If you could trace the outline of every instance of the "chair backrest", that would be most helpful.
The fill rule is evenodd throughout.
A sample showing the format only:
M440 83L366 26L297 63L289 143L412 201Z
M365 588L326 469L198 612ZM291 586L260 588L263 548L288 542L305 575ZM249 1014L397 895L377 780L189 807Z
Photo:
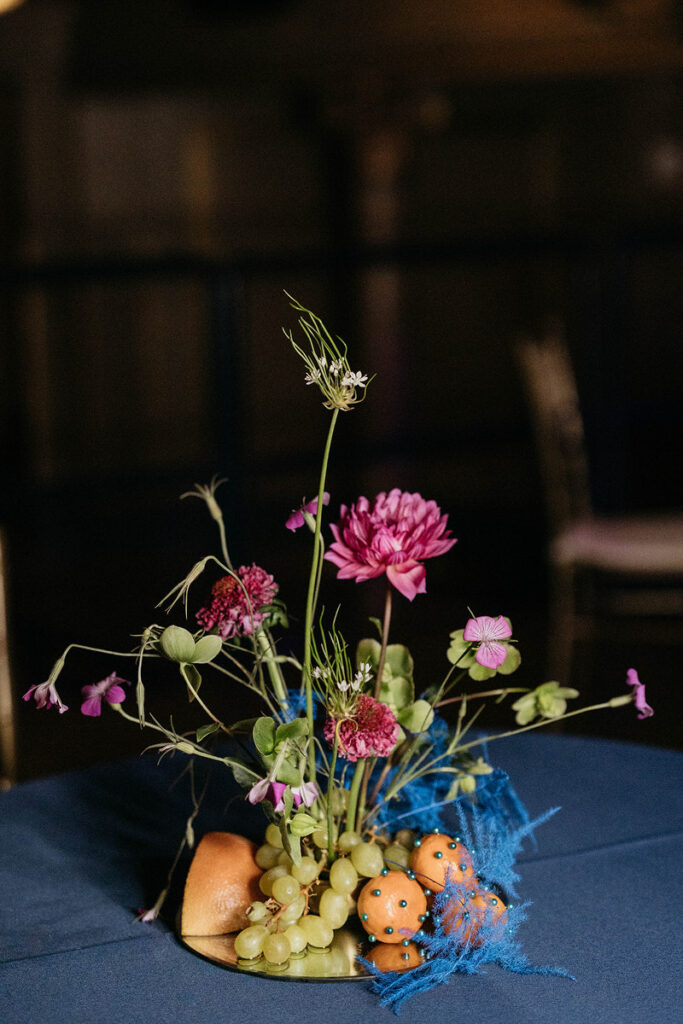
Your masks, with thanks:
M16 779L16 752L14 702L10 669L7 605L7 581L6 548L3 535L0 530L0 789L8 789Z
M516 340L515 351L531 409L546 498L547 510L552 533L556 533L570 522L592 514L583 422L574 372L562 327L555 323L542 338L523 337Z

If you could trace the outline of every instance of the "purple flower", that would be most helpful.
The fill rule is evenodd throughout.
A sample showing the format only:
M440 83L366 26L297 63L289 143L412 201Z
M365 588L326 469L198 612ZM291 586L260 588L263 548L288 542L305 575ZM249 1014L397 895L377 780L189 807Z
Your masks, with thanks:
M316 498L311 501L302 505L297 509L292 511L285 524L288 529L294 532L305 524L305 513L316 516L318 507L318 499ZM329 493L325 491L323 495L323 505L325 506L329 504L330 497Z
M273 804L275 812L280 813L285 810L284 794L288 786L284 783L274 781L266 777L260 780L252 787L247 795L249 802L254 804L267 800ZM315 783L309 782L299 786L291 787L294 805L297 809L302 803L307 807L312 806L318 795L318 790Z
M655 711L646 703L645 692L645 684L641 683L638 676L637 670L631 668L627 672L627 685L634 687L632 698L639 713L638 718L642 720L653 715Z
M27 692L23 695L23 700L28 701L33 697L38 708L57 706L61 715L69 709L61 700L57 692L54 682L48 679L45 683L32 685Z
M125 690L118 684L125 683L129 685L128 681L117 676L113 671L109 676L97 683L82 687L81 693L85 699L81 705L81 712L85 715L91 717L97 717L101 715L102 698L111 704L121 704L126 696Z
M499 641L509 638L512 634L511 628L502 615L495 618L488 616L481 616L468 621L464 630L463 637L465 641L478 643L478 648L474 657L478 663L490 669L496 669L503 664L507 656L507 646Z

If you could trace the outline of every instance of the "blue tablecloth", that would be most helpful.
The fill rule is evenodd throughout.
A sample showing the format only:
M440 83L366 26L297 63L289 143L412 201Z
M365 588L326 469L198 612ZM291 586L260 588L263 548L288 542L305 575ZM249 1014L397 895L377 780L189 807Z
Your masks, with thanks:
M136 1022L281 1021L344 1024L357 1020L395 1020L392 1012L379 1006L368 982L313 984L246 977L225 971L185 951L165 923L141 924L132 919L136 908L150 906L162 885L185 822L188 780L177 781L179 761L160 766L144 757L26 784L0 796L0 1020L5 1024L101 1024ZM407 1001L400 1019L409 1022L469 1020L482 1024L593 1024L636 1024L680 1020L682 1000L681 843L683 836L683 754L641 746L537 734L504 741L495 751L497 762L509 772L532 817L558 803L563 810L537 831L538 847L520 857L521 897L533 902L519 936L532 963L563 966L577 979L513 974L493 966L479 976L453 975L449 983ZM196 824L197 835L214 828L238 830L257 838L263 819L217 774Z

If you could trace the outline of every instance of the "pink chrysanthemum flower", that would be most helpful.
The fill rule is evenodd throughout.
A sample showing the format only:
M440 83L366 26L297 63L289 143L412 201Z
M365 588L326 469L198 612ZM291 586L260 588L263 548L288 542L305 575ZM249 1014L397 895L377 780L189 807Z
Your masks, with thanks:
M393 712L387 705L367 695L360 695L353 717L342 720L339 729L339 755L352 762L370 756L387 757L395 747L399 734L399 725ZM324 727L324 736L329 743L333 743L336 721L332 718L328 718Z
M457 542L446 529L448 516L442 514L435 501L425 501L418 492L413 494L395 489L380 493L372 504L363 496L350 509L342 505L340 521L331 527L335 540L324 557L339 566L338 579L352 578L359 582L386 574L388 581L412 602L416 594L426 592L426 574L422 560L446 553Z
M263 622L266 615L259 610L271 603L278 589L273 576L253 563L251 566L240 566L237 571L238 580L233 576L224 576L213 585L211 592L212 598L209 604L201 608L196 615L197 622L206 632L215 631L223 640L242 634L252 634Z
M495 618L488 616L482 616L468 620L463 633L463 640L470 642L474 642L479 645L475 655L476 662L490 669L496 669L505 662L508 653L507 646L499 641L507 639L512 635L512 630L502 615Z
M129 685L128 681L120 677L113 671L109 676L97 683L84 686L81 691L84 700L81 706L81 712L85 715L91 717L97 717L101 715L101 707L103 699L112 704L121 704L127 695L120 684L125 683Z

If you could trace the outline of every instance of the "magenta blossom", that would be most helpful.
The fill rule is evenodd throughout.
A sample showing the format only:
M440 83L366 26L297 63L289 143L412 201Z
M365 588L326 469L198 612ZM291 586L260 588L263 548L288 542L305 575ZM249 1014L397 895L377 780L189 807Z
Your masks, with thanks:
M633 694L633 700L639 713L638 718L642 720L653 715L655 711L646 703L645 690L645 684L640 682L636 669L629 669L627 672L627 685L634 687Z
M507 653L507 646L499 641L509 638L513 633L506 619L502 615L495 618L488 616L482 616L468 620L463 633L463 639L468 642L473 642L479 644L474 659L484 667L495 670L506 661Z
M121 704L127 695L120 684L124 683L130 686L129 681L117 676L113 671L109 676L95 684L83 686L81 692L85 699L81 705L81 712L85 715L91 717L97 717L101 715L102 699L111 704Z
M275 812L280 813L285 810L284 794L288 787L285 783L274 781L269 778L259 779L246 796L250 803L255 804L266 800L273 804ZM294 805L297 809L302 803L307 807L312 806L318 795L317 785L311 781L300 786L291 787Z
M398 740L400 728L394 713L389 706L368 695L360 695L353 717L342 720L338 731L340 756L352 762L371 756L386 757L392 752ZM324 735L329 744L333 742L336 725L335 719L328 718L324 727Z
M237 577L229 575L224 576L213 585L211 592L211 601L196 614L197 623L207 632L215 631L223 640L237 635L254 633L263 622L265 615L260 609L271 603L278 589L273 577L256 564L249 566L240 566L237 571Z
M286 522L286 527L293 532L303 526L305 522L305 512L315 517L318 507L318 499L314 498L311 502L305 503L297 509L292 511ZM329 505L330 495L326 490L323 494L323 506Z
M57 692L54 682L48 679L45 683L32 685L27 692L23 695L23 700L28 701L33 697L38 708L57 706L60 714L66 712L68 708L61 700Z
M448 516L443 515L434 501L425 501L418 492L413 494L395 489L380 493L371 505L367 498L361 496L351 508L341 507L339 524L331 526L335 541L324 557L339 566L338 579L352 578L359 582L386 574L387 580L412 602L416 594L426 592L426 574L422 560L446 553L457 542L446 529Z

